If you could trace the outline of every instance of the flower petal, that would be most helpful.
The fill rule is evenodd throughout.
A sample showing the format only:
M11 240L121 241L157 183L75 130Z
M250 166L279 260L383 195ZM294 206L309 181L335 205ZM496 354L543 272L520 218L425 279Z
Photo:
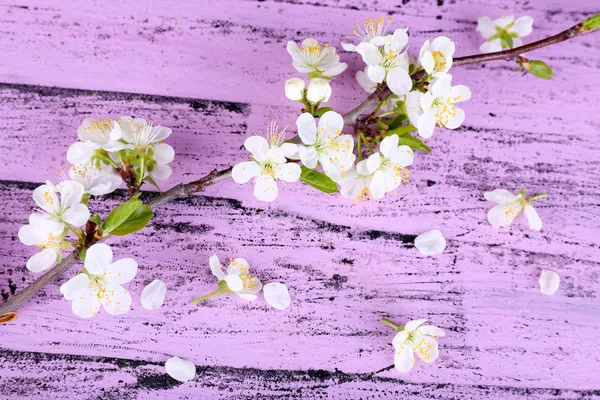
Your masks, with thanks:
M114 262L106 269L105 274L106 280L110 283L119 285L130 281L134 278L137 273L138 269L138 265L136 261L131 258L125 258Z
M317 126L314 117L309 113L303 113L297 118L296 122L298 134L303 143L307 145L311 145L314 144L317 138Z
M542 228L542 221L537 212L532 205L528 204L524 206L523 211L527 219L529 224L529 228L533 230L540 231Z
M500 204L495 206L489 211L487 216L490 224L495 227L502 227L510 225L522 210L522 205L521 207L516 201L515 203L505 204Z
M368 65L376 65L380 63L381 57L378 47L374 45L369 43L364 42L356 46L356 50L362 57L364 62ZM372 81L374 79L371 77Z
M249 180L258 176L262 173L262 170L258 163L254 161L248 161L246 162L242 162L235 165L232 171L232 177L235 182L239 184L246 184Z
M291 303L291 298L287 286L281 283L273 282L265 285L263 289L265 299L268 304L272 307L279 310L283 310L289 307Z
M427 51L425 52L424 52L420 59L420 63L423 68L428 74L432 73L435 67L435 61L431 52L432 51Z
M196 369L193 363L190 361L182 359L176 356L169 358L165 364L165 370L168 375L174 379L181 382L185 382L194 379L196 373Z
M271 176L267 175L261 175L256 179L254 189L254 194L257 199L267 202L271 202L275 200L277 196L278 192L276 181Z
M233 292L236 293L244 289L244 284L240 276L233 274L228 274L223 278L227 284L228 288Z
M77 227L82 226L86 223L90 216L89 208L84 204L80 203L72 206L67 209L63 214L61 218L63 221L67 223Z
M419 320L414 320L408 321L406 325L405 326L405 330L409 332L413 331L417 329L423 324L428 321L426 320L428 319L417 319Z
M447 119L443 120L443 122L444 126L448 129L456 129L461 126L465 119L465 111L457 107L455 107L455 113Z
M61 285L60 290L66 300L73 300L77 296L82 294L89 289L89 277L84 273L79 273L63 284Z
M442 253L446 247L446 241L442 234L439 230L430 230L419 235L415 240L415 246L421 254L428 255L433 255Z
M96 243L89 248L86 252L85 258L84 265L87 271L91 274L98 275L103 273L112 263L113 254L111 247L103 243Z
M471 92L469 88L467 86L463 85L457 85L450 88L449 98L450 96L452 101L454 103L465 101L470 99L471 97Z
M413 350L411 346L405 346L404 348L396 350L394 360L394 365L397 370L401 372L409 372L413 367L415 363Z
M41 272L46 270L50 268L57 260L57 251L53 249L45 249L35 254L29 258L26 264L27 269L33 272Z
M84 164L90 162L94 153L94 151L100 149L101 145L96 143L90 142L77 142L72 144L67 151L67 159L69 163L74 164Z
M436 125L436 121L434 113L430 111L426 111L424 114L419 117L418 122L418 135L424 138L428 138L432 136Z
M172 168L169 166L165 164L157 164L151 173L152 177L157 180L165 180L169 178L171 176L172 172Z
M500 39L494 39L494 40L483 43L479 48L481 53L489 53L498 52L502 50L502 43Z
M396 135L390 135L382 140L379 147L380 152L383 156L387 158L391 157L394 153L398 146L399 137Z
M292 163L286 163L284 164L280 164L276 171L276 178L282 180L286 182L295 182L299 180L301 173L301 168L298 164Z
M174 160L175 152L172 146L164 143L159 143L161 144L156 145L154 152L154 160L159 164L168 164Z
M318 155L315 148L313 146L307 147L303 146L299 146L298 151L299 149L299 154L302 164L308 168L312 169L316 168L318 161Z
M95 316L99 309L101 305L101 303L98 297L98 292L97 288L87 288L89 290L83 291L73 298L72 305L72 310L74 314L82 318L89 318Z
M267 150L269 149L269 143L265 137L259 136L251 136L246 139L244 143L244 147L259 161L265 160Z
M104 295L101 300L103 307L109 314L114 315L120 315L125 313L129 311L131 307L132 301L131 296L127 290L117 284L111 283L106 286Z
M344 126L343 117L338 113L334 111L327 111L320 119L318 125L318 129L324 135L320 138L320 141L326 138L331 137L335 137L340 134Z
M421 335L427 335L431 336L435 338L443 337L445 336L445 332L441 329L437 327L430 325L421 325L418 329L417 327L417 332Z
M366 161L365 165L368 172L370 174L374 173L380 166L381 164L381 157L380 153L373 153L375 154L370 155ZM359 173L362 174L361 170Z
M504 189L496 189L489 192L484 192L484 198L489 201L495 202L499 204L508 204L515 201L518 197L509 191Z
M378 170L373 175L370 185L370 190L372 197L376 199L383 198L386 192L385 178L384 171Z
M378 65L369 65L367 68L367 76L373 81L379 83L383 82L383 81L386 77L386 72L384 68L382 66Z
M539 281L540 289L542 293L549 296L555 294L559 287L560 281L560 276L555 272L548 270L542 270L541 277L540 275Z
M480 32L483 37L487 39L496 34L497 32L496 25L489 17L485 16L478 18L476 31Z
M357 71L356 76L355 76L358 83L363 89L366 92L370 94L374 92L376 92L375 91L377 87L377 83L370 79L367 75L366 70L368 68L365 68L365 71L359 70L361 71Z
M56 188L61 194L60 202L63 209L80 203L85 190L82 184L73 180L68 180L59 183Z
M414 351L421 360L427 363L435 362L439 356L438 344L436 340L430 336L419 336L416 339L416 343L413 349Z
M219 281L224 279L225 275L226 275L223 270L222 265L219 260L217 255L214 255L209 258L209 263L211 271L213 274Z
M140 300L142 307L148 310L152 310L157 309L163 305L165 296L167 289L166 284L161 280L154 280L143 289Z
M120 176L110 173L108 174L102 174L94 179L90 184L90 187L88 191L91 195L97 196L107 194L112 192L118 188L122 183L122 179Z
M414 160L414 152L409 146L405 145L397 146L395 153L393 155L393 160L399 164L403 167L407 167L413 164Z

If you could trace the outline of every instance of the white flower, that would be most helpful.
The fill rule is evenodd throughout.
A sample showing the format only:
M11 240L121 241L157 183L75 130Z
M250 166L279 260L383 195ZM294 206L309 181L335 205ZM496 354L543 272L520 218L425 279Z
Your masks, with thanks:
M68 171L68 178L63 175L63 180L71 180L80 183L84 188L84 193L96 196L107 194L112 192L118 188L121 185L122 181L121 177L113 173L113 167L103 164L99 167L91 162L86 164L79 164L71 166Z
M423 97L424 93L417 91L412 91L405 96L405 104L408 118L410 122L413 126L418 127L418 122L420 117L423 113L421 106L421 98Z
M414 160L414 154L412 149L405 145L398 145L398 135L390 135L381 141L380 148L380 152L372 154L368 159L361 161L357 164L357 171L360 176L372 175L369 186L369 191L373 198L378 199L384 197L385 193L392 191L402 184L408 181L408 171L405 167L410 166Z
M308 89L306 95L307 100L312 103L328 102L332 92L331 87L327 79L321 78L314 78L310 80Z
M446 74L452 65L454 52L455 52L455 45L453 41L447 37L443 36L435 38L431 43L427 39L420 50L419 58L419 62L428 74L435 78Z
M172 173L172 169L167 165L173 161L175 154L174 149L169 145L161 142L171 135L172 129L158 125L158 127L142 118L133 118L125 116L119 119L122 131L122 139L128 143L142 155L149 154L149 159L144 160L145 163L155 162L150 172L153 178L160 180L166 180Z
M64 240L64 225L60 223L44 218L36 214L32 214L29 219L29 224L23 226L19 229L18 236L22 243L29 246L37 246L42 250L28 259L26 266L31 272L41 272L51 267L56 261L60 259L60 253Z
M547 270L542 270L541 277L540 275L539 281L540 289L542 293L549 296L555 294L559 287L560 281L560 276L555 272Z
M308 168L313 169L320 163L323 167L324 173L334 181L340 181L342 171L348 171L353 165L355 158L353 152L354 142L351 135L341 134L344 124L342 116L334 111L328 111L320 117L318 127L313 116L308 113L304 113L299 116L296 122L298 130L298 134L304 145L300 145L298 149L301 162Z
M225 281L230 291L235 293L245 300L254 301L257 297L256 293L260 292L263 286L261 281L251 276L249 272L249 263L243 258L230 259L230 264L228 268L224 270L222 265L216 255L212 255L209 260L211 272L217 277L219 281Z
M158 308L162 306L164 302L165 295L167 290L165 283L161 280L154 280L143 289L140 300L141 304L145 309L149 310L153 310Z
M232 177L235 182L241 184L247 183L250 179L255 178L254 195L260 200L268 202L274 201L277 196L278 190L276 180L282 180L286 182L294 182L298 180L300 176L301 170L300 166L294 163L288 163L286 157L292 157L298 152L298 148L295 144L282 142L285 135L285 130L279 131L278 127L273 120L268 129L268 140L260 136L252 136L246 139L243 146L252 154L251 161L243 162L236 164L232 171Z
M487 41L480 46L480 52L487 53L495 52L510 48L519 47L523 45L521 38L528 35L532 32L533 18L528 16L522 16L515 21L514 16L508 15L492 21L489 17L482 17L478 19L478 24L476 29Z
M360 70L356 72L356 79L359 84L367 93L371 94L375 92L377 88L378 83L372 80L368 77L367 73L368 65L364 71ZM380 109L385 112L390 111L396 108L396 103L400 98L394 94L392 94L385 100Z
M165 370L168 375L174 379L181 382L185 382L194 379L196 372L196 368L192 361L182 359L176 356L174 356L165 362Z
M470 90L464 85L451 86L452 77L450 74L446 74L434 82L429 91L420 97L420 104L423 114L419 117L417 126L419 135L424 138L428 138L432 136L436 123L441 127L442 125L449 129L456 129L462 124L465 118L465 112L461 109L456 107L455 103L468 100L471 96Z
M121 129L118 123L111 119L107 119L95 120L87 117L82 123L78 129L78 137L81 141L70 146L67 152L67 160L72 164L85 164L91 161L95 151L101 149L112 152L132 147L120 141L122 134Z
M518 215L523 211L528 221L530 229L540 231L542 227L542 221L531 203L532 198L528 199L524 198L524 193L522 190L517 196L508 191L503 189L496 189L490 192L485 192L484 196L486 200L494 202L498 204L489 211L487 216L490 224L496 227L501 227L510 225Z
M293 61L293 65L298 72L308 74L311 78L320 77L330 78L339 75L347 68L347 64L339 62L339 57L334 48L326 44L322 47L316 39L308 38L302 42L300 49L295 42L291 41L287 42L287 51L292 57Z
M263 290L264 296L267 303L274 308L279 310L283 310L289 307L291 303L291 298L287 286L281 283L274 282L264 285Z
M362 56L363 60L367 65L367 74L370 79L378 83L385 81L392 92L400 96L409 92L412 87L412 80L408 74L409 60L406 51L403 51L408 41L407 29L397 29L392 36L386 36L384 41L380 46L370 43L360 43L355 50ZM378 48L382 45L382 49Z
M70 180L55 185L48 181L43 185L36 188L33 193L33 199L42 212L40 215L43 218L52 220L58 222L63 222L77 227L85 224L89 218L90 214L87 206L81 203L85 189L80 183Z
M402 331L398 332L394 338L392 343L395 349L395 359L394 357L395 368L401 372L409 372L413 367L415 363L414 354L426 363L430 363L436 360L439 355L438 344L436 339L445 336L444 331L438 327L422 325L428 320L424 319L409 321Z
M427 255L433 255L441 253L445 250L446 246L446 241L442 234L439 230L432 230L425 232L416 237L415 242L415 246L422 254Z
M352 39L357 40L359 44L364 42L373 44L377 46L383 44L387 35L387 28L392 19L388 17L387 20L383 15L378 19L368 18L362 26L358 23L355 23L354 36L346 36L347 39ZM342 42L342 47L347 51L356 51L356 45Z
M304 95L304 91L306 87L304 80L299 78L295 77L290 79L285 82L285 94L288 99L294 101L302 101Z
M342 174L342 178L339 183L342 197L355 200L356 201L363 201L367 199L370 193L370 185L372 178L372 174L360 175L357 171L357 167L353 167L350 170Z
M78 317L87 318L95 316L101 305L109 314L118 315L126 313L130 308L132 301L130 294L121 285L130 281L135 277L138 267L137 263L131 257L112 262L113 256L111 248L107 244L97 243L88 248L85 257L83 272L75 276L61 286L60 290L66 300L72 300L72 310Z

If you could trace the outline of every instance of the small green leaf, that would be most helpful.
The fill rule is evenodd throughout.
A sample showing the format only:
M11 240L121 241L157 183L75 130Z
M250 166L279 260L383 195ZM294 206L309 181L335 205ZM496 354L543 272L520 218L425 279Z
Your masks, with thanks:
M147 176L144 180L152 185L157 188L158 191L161 191L160 187L157 184L153 178L149 176Z
M551 79L554 75L552 71L548 65L542 61L536 60L531 60L526 63L522 64L526 69L535 76L544 79Z
M406 145L410 147L410 148L414 150L418 150L422 151L429 152L431 151L430 147L429 147L423 143L420 139L410 136L401 136L400 135L398 144L401 145Z
M587 19L583 22L582 31L587 31L600 28L600 13L592 16Z
M399 126L393 129L388 130L388 135L393 134L400 136L406 135L417 130L417 128L412 125L408 124L410 125L403 126Z
M406 114L400 114L396 116L386 120L385 123L388 127L389 131L399 127L405 122L406 122L408 118Z
M316 111L312 114L316 117L320 117L325 113L329 111L333 111L333 108L329 107L322 107L315 110Z
M137 199L138 195L113 209L104 222L101 229L103 233L118 236L123 236L137 231L145 227L153 216L152 209Z
M301 165L301 174L300 179L307 184L312 187L326 193L334 193L338 191L337 184L324 174Z
M98 226L100 226L102 222L101 223L101 219L99 215L93 215L88 219L93 222Z

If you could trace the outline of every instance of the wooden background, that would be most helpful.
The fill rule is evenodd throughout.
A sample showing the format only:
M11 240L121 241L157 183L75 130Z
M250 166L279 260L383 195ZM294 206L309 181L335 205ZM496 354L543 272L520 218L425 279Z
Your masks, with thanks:
M0 325L0 398L79 399L190 398L217 399L600 399L600 254L599 111L600 35L596 33L528 55L547 61L557 76L548 82L522 74L513 64L498 62L453 69L454 82L467 85L473 92L464 126L455 131L440 130L427 142L434 150L429 154L418 153L409 183L382 201L357 204L316 192L298 183L286 186L272 205L255 200L250 185L241 186L229 181L210 188L204 195L171 203L157 211L155 220L142 232L112 243L117 258L134 256L141 270L128 287L134 295L133 310L119 319L102 312L90 321L77 318L58 290L75 269L35 297L11 324ZM283 96L283 82L295 74L284 44L311 36L338 46L355 22L382 15L392 15L396 27L410 26L412 54L427 40L444 33L457 42L457 56L477 53L482 39L475 30L478 16L532 15L535 30L525 43L557 33L599 11L597 1L428 0L242 1L225 0L51 1L6 0L0 6L0 288L20 290L35 278L24 266L33 249L18 242L17 233L33 207L32 190L67 166L65 152L85 116L145 116L174 129L168 141L176 149L175 174L166 187L242 161L247 155L240 147L248 133L263 132L271 117L293 127L299 108ZM231 295L215 298L193 307L186 302L215 288L207 258L245 257L262 282L283 281L291 288L293 307L280 313L261 300L251 304ZM383 315L399 323L425 316L448 333L440 342L441 356L435 364L418 364L409 375L393 370L392 330L378 321ZM508 229L493 229L487 222L483 191L499 187L549 193L551 197L536 204L545 226L541 233L530 231L521 218ZM350 71L334 81L331 105L344 114L365 97L352 75L364 66L356 54L341 54ZM449 243L443 255L425 258L412 245L415 235L429 229L441 229ZM195 380L181 385L164 374L164 361L173 354L190 359L199 367ZM164 307L146 311L138 303L142 288L153 279L164 279L169 289ZM552 298L540 294L537 280L542 268L559 272L562 286ZM90 205L100 213L123 199L123 191Z

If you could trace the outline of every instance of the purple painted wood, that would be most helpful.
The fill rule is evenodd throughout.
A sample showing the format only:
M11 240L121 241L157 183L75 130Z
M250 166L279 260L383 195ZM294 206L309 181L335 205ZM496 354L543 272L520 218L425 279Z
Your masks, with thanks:
M291 183L271 206L254 200L250 187L225 182L192 199L176 202L158 211L151 225L140 234L111 242L118 257L134 256L142 268L129 287L138 296L145 284L159 277L169 286L165 307L150 313L134 301L133 311L118 319L102 313L90 321L76 318L58 291L62 278L27 305L12 324L0 325L0 397L73 398L286 398L311 399L418 398L586 399L600 397L598 329L600 325L600 239L597 235L599 207L598 106L595 98L599 41L592 35L538 51L558 75L549 82L518 74L512 64L494 63L455 69L455 80L472 88L465 126L457 131L438 131L429 142L434 152L418 155L409 183L384 201L356 204ZM480 41L473 22L481 15L528 14L537 19L531 41L555 33L598 11L590 1L507 2L465 1L416 2L339 0L321 8L305 2L183 2L147 1L144 6L119 2L78 2L63 0L50 4L32 1L0 5L1 25L0 106L3 116L0 128L0 257L0 286L8 290L9 279L20 289L35 278L23 265L32 250L20 244L15 234L30 212L32 189L67 165L63 155L84 117L130 114L150 117L175 129L170 142L177 152L171 185L235 163L246 156L240 148L247 133L263 130L271 117L293 125L298 109L283 97L282 82L294 74L284 47L287 40L311 36L337 43L356 21L390 12L400 25L410 25L413 50L440 30L457 41L458 55L475 53ZM217 253L220 257L243 256L263 281L286 281L294 298L292 308L279 313L261 301L251 304L234 297L218 297L191 308L186 302L214 288L215 282L208 269L208 256ZM399 322L425 316L447 331L437 363L419 366L406 376L392 371L373 373L392 364L391 330L378 321L383 315ZM530 232L522 221L500 231L487 225L482 191L498 187L550 193L538 208L545 225L541 233ZM195 381L178 386L163 374L163 362L173 353L193 360L199 367ZM436 227L448 238L448 248L441 256L425 258L411 245L414 235ZM349 75L335 81L333 106L344 113L365 97ZM552 298L540 294L536 280L542 267L559 272L563 283ZM341 55L354 73L362 65L356 56ZM119 194L98 205L101 212L122 199Z

